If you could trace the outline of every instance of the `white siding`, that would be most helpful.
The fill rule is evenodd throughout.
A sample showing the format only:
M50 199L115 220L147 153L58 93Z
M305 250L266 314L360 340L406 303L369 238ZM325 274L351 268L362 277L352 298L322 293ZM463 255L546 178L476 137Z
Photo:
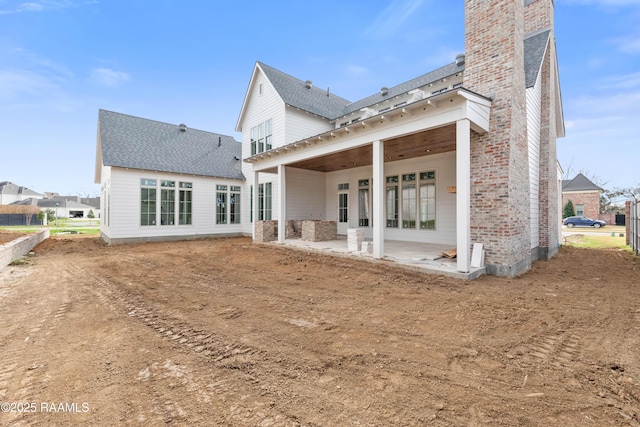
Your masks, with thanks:
M305 219L324 220L326 208L325 197L325 174L321 172L311 171L294 168L287 168L286 171L287 208L286 209L287 219Z
M272 124L273 148L285 145L285 105L265 75L258 71L247 96L244 115L240 126L242 130L242 158L251 157L251 128L271 118ZM242 229L244 233L252 233L252 224L250 220L251 210L250 189L254 182L253 168L251 164L243 162L242 171L246 179L243 187L242 204ZM261 173L260 182L273 182L273 219L276 219L277 211L277 175Z
M285 144L289 144L313 136L332 130L335 127L327 120L299 110L290 107L286 109L286 127Z
M100 226L100 231L110 237L111 234L110 230L111 214L111 204L112 194L110 189L111 181L111 166L102 166L101 171L101 197L100 202L101 204L100 209L103 213Z
M242 186L242 193L246 192L242 181L146 171L111 168L110 181L110 194L111 216L109 228L103 228L103 232L112 239L171 237L222 234L237 234L242 232L242 224L216 224L216 204L216 184ZM176 181L176 197L179 191L177 182L189 182L193 183L192 192L192 225L140 226L140 201L141 187L140 182L142 178L158 180L158 195L160 191L159 180L171 180ZM159 202L157 217L159 223ZM242 210L246 210L246 206L241 206Z
M447 186L455 186L456 169L455 151L446 153L400 161L385 163L385 176L399 175L407 173L436 170L436 230L429 230L390 228L385 228L385 239L448 244L456 245L456 195L447 192ZM341 171L326 174L326 220L337 221L337 202L338 184L349 183L349 227L358 227L358 180L372 177L372 167L362 167ZM365 237L372 238L372 226L365 229Z
M533 87L526 90L527 114L527 127L529 170L530 194L530 216L531 238L531 248L535 248L539 246L539 233L540 223L539 207L540 143L541 92L540 78Z

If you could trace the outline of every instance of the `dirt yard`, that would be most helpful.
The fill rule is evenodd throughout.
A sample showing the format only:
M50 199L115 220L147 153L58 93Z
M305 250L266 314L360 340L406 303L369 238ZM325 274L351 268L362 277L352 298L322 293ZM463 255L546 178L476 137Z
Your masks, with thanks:
M292 250L276 246L254 245L246 238L145 244L108 247L94 237L53 237L39 245L27 262L0 270L0 425L76 425L339 426L640 426L640 261L626 252L564 248L554 260L535 263L532 271L516 279L485 277L469 282L407 271L387 265Z

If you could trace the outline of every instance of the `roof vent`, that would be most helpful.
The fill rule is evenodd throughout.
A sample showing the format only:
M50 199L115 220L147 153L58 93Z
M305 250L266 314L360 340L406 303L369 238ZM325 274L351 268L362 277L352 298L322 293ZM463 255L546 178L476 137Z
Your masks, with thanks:
M465 64L465 54L459 54L457 55L455 60L456 66L461 66Z
M311 89L312 87L312 81L310 80L306 80L305 82L305 86L307 89Z
M219 136L218 141L218 147L222 146L221 145L221 136Z
M185 132L187 130L187 126L183 123L182 122L179 126L179 130L182 132Z
M383 86L380 91L380 93L382 96L386 96L387 95L389 91L388 87L384 86Z

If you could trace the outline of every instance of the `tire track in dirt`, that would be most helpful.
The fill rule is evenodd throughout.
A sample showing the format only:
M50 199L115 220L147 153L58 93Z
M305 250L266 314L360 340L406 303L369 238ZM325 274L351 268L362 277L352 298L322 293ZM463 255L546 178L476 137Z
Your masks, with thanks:
M14 328L14 335L20 338L2 344L2 363L0 367L0 400L12 402L40 402L42 391L49 379L46 359L32 355L42 353L31 351L32 347L46 347L48 337L54 333L69 310L71 303L67 286L55 286L52 293L51 288L53 283L71 283L72 273L69 269L62 268L54 277L43 277L40 273L32 274L32 269L20 276L20 280L14 282L11 286L22 286L24 300L3 301L3 307L11 307L9 314ZM10 413L3 414L11 425L16 426L36 425L38 421L33 413ZM58 309L52 310L52 306Z
M89 287L99 300L114 310L138 321L154 331L163 339L181 347L185 352L205 357L216 365L214 381L206 383L187 367L175 365L169 359L162 364L155 363L139 372L138 380L151 384L153 397L151 414L139 414L140 421L151 419L159 422L186 421L186 412L177 402L166 395L163 380L175 379L198 401L207 404L215 400L234 403L225 405L229 416L240 425L298 425L295 421L288 419L283 414L273 413L273 403L262 398L259 382L252 374L253 367L262 352L238 341L229 341L213 332L194 327L150 307L132 292L121 290L118 284L105 278L89 275L87 271L75 264L70 264L77 274L84 275L91 283ZM242 395L233 389L233 383L238 381L237 373L242 376L241 380L244 384ZM229 315L228 310L223 310L222 315ZM251 387L256 391L250 392ZM232 317L236 316L232 310Z

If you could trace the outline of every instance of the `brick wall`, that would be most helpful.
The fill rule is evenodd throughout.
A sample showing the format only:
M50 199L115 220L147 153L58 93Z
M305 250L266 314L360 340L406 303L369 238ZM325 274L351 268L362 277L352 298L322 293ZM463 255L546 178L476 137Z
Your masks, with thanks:
M471 132L471 241L485 244L487 271L492 274L513 275L530 268L529 175L526 124L526 107L523 47L524 29L524 5L522 0L465 0L466 58L464 81L465 87L486 96L493 96L489 132L482 135Z
M311 241L326 241L335 240L337 237L337 223L334 221L306 220L302 220L302 230L301 232L302 240Z
M554 19L554 7L553 0L536 0L525 7L525 33L533 32L553 25Z
M539 204L540 221L539 228L539 248L538 255L542 258L549 258L557 252L559 243L558 222L560 208L558 204L559 194L557 170L556 127L556 102L555 89L557 85L555 71L557 67L556 60L554 26L554 9L552 0L537 0L525 8L525 21L526 31L530 32L551 27L550 41L547 52L544 58L540 72L541 96L540 151Z
M569 193L564 193L562 198L563 202L563 208L570 199L574 205L574 209L576 209L576 205L580 204L584 205L584 216L592 218L598 218L600 208L599 199L599 192L573 192ZM577 215L577 209L576 212Z

